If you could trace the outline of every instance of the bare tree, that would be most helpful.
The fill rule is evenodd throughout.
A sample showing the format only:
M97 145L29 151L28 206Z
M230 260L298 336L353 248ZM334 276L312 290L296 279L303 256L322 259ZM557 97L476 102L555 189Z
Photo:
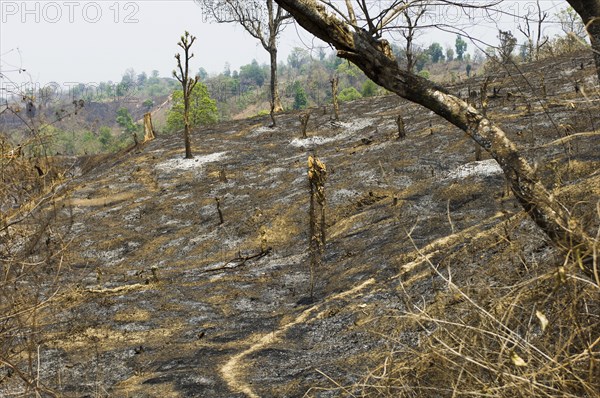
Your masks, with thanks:
M594 53L597 74L600 81L600 0L567 0L567 1L579 15L582 19L590 39L591 46Z
M191 36L187 30L178 43L178 44L184 51L185 62L183 66L181 60L181 54L176 54L177 64L179 70L179 74L175 70L172 72L174 77L182 84L184 103L184 136L186 159L190 159L194 157L191 150L190 135L190 122L189 117L190 95L199 79L199 75L189 79L189 60L195 55L190 53L189 51L195 40L196 36Z
M541 48L548 43L549 38L542 35L542 26L549 14L541 9L539 0L536 1L537 16L532 19L529 14L524 17L524 23L518 25L518 29L526 38L526 61L538 60ZM534 24L537 26L537 30L531 26Z
M425 13L426 9L425 5L418 5L415 7L409 7L408 2L404 2L402 15L403 15L406 25L401 31L401 35L405 38L405 54L407 62L406 69L409 72L413 72L416 62L414 43L414 39L416 38L418 23Z
M275 4L273 0L253 1L225 0L195 0L217 23L238 23L253 37L259 40L262 46L270 54L270 73L271 113L283 111L278 91L277 64L277 38L291 19L290 15L285 12L279 5Z
M340 13L339 9L327 8L314 0L275 0L283 7L308 31L336 48L340 57L347 59L357 65L371 79L378 84L406 99L428 108L465 132L497 161L504 172L506 179L517 199L533 220L565 254L582 264L587 274L598 279L594 271L592 251L593 241L584 231L577 219L571 217L563 205L556 200L540 182L528 160L520 154L515 144L508 138L503 130L482 114L459 98L450 94L443 88L423 78L402 69L391 53L389 43L385 40L376 38L366 30L353 28L347 21L348 17ZM387 16L398 12L398 6L393 6L381 11Z

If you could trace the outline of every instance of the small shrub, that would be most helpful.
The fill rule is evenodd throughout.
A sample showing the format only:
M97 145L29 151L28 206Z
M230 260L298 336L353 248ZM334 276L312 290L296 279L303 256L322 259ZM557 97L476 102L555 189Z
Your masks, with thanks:
M343 102L351 101L362 98L362 97L361 93L357 91L354 87L347 87L340 92L338 96L338 99Z

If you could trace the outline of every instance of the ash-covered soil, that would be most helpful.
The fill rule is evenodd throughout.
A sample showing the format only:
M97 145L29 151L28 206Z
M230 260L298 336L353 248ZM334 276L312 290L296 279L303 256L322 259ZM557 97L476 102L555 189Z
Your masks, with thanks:
M312 110L307 139L300 138L299 113L280 114L275 128L269 128L268 117L226 122L193 132L194 160L183 159L183 141L181 136L163 136L123 155L105 158L71 182L67 192L53 204L61 209L56 222L69 239L57 304L46 310L49 321L39 342L40 380L67 396L154 397L258 397L347 396L341 387L357 383L399 346L418 351L425 332L414 325L404 325L397 317L415 303L459 318L440 297L449 291L442 274L477 297L480 287L509 284L517 274L545 272L561 261L543 234L530 221L507 189L500 167L485 155L475 162L475 147L465 134L432 113L393 95L341 104L341 119L334 123L320 108ZM491 79L490 87L501 87L500 97L490 99L489 114L536 164L545 184L583 216L593 212L600 193L598 97L589 56L561 60L545 74L546 98L537 86L539 66L526 69L528 85L514 72L501 71ZM326 206L327 239L321 267L317 269L313 301L309 297L308 208L307 156L313 152L327 165ZM478 91L481 78L448 89L466 96L467 85ZM408 136L398 141L395 118L402 113ZM575 80L587 91L587 98L572 87ZM216 197L225 221L220 225ZM587 227L595 228L594 216Z

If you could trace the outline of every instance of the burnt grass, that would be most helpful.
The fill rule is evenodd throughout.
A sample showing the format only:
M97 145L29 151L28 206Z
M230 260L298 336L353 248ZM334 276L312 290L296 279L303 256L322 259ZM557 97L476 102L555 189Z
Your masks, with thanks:
M485 304L487 289L552 271L562 260L542 232L531 222L508 189L499 167L485 152L481 161L475 161L475 146L464 133L423 108L391 95L342 103L340 120L332 123L330 109L313 108L306 139L301 139L299 112L278 114L276 128L269 128L268 117L226 122L199 129L193 135L194 159L185 160L181 136L162 136L129 152L91 159L54 205L61 209L55 223L69 238L57 301L46 309L47 325L40 336L40 381L66 396L155 397L260 397L347 396L347 391L339 387L356 385L400 345L416 352L428 331L400 321L398 315L412 310L411 303L438 310L439 316L460 317L448 308L448 285L442 276L451 274L454 283ZM600 136L590 134L555 143L569 134L594 132L600 124L592 58L586 53L522 67L523 77L514 69L493 73L489 87L501 87L499 98L490 98L489 114L535 165L546 186L585 222L591 233L598 227L594 209L600 193ZM327 241L316 279L314 298L309 298L308 207L307 156L313 152L327 165ZM469 85L478 92L482 77L448 87L451 92L465 96ZM402 113L407 137L398 141L395 118ZM219 199L225 223L220 224L215 198ZM586 90L587 98L574 90L574 81ZM545 74L546 98L541 93L541 74ZM269 248L268 255L252 257ZM10 393L10 383L0 387Z

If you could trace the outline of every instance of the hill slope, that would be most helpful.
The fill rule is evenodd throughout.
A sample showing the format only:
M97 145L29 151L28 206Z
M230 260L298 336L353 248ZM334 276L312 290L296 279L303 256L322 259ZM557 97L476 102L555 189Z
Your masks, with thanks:
M132 152L104 160L69 184L68 192L55 202L58 227L69 240L59 296L46 315L51 320L40 341L40 380L68 396L273 397L323 396L398 396L404 394L451 396L453 388L510 396L515 391L534 395L547 388L524 382L532 378L510 363L516 352L537 370L545 367L536 350L517 351L524 347L545 347L551 358L553 347L531 317L537 308L545 314L558 335L570 320L561 321L562 296L577 291L575 302L586 301L588 314L598 313L598 302L588 298L598 292L575 278L557 288L552 279L561 259L507 191L501 171L491 158L475 162L475 149L463 133L421 108L392 95L344 104L340 122L331 123L330 115L314 109L307 139L300 139L298 113L279 115L277 128L267 128L267 117L223 123L194 134L194 160L184 160L181 137L161 137ZM590 229L598 227L593 212L600 193L598 135L594 133L555 141L564 135L559 125L569 124L569 132L589 132L598 125L597 104L570 91L571 78L592 76L592 70L577 70L580 61L563 59L553 67L572 74L547 73L548 97L528 106L530 93L492 100L490 114L539 164L539 173L569 207L587 217ZM314 151L327 166L327 238L322 267L316 271L315 299L309 301L308 212L307 155ZM480 379L480 384L452 374L451 351L464 352L452 360L474 375L468 367L483 350L496 357L502 378ZM522 86L519 76L497 75L493 83L516 94ZM403 114L408 138L396 140L396 115ZM452 339L475 330L473 347ZM597 320L584 327L592 341L599 336ZM540 379L539 383L561 392L563 387ZM581 353L586 343L577 341L569 348ZM220 224L215 198L219 200L225 223ZM597 387L597 366L587 383ZM553 291L557 300L538 301ZM535 65L527 78L535 82ZM526 283L529 297L517 285ZM465 86L450 89L465 92Z

